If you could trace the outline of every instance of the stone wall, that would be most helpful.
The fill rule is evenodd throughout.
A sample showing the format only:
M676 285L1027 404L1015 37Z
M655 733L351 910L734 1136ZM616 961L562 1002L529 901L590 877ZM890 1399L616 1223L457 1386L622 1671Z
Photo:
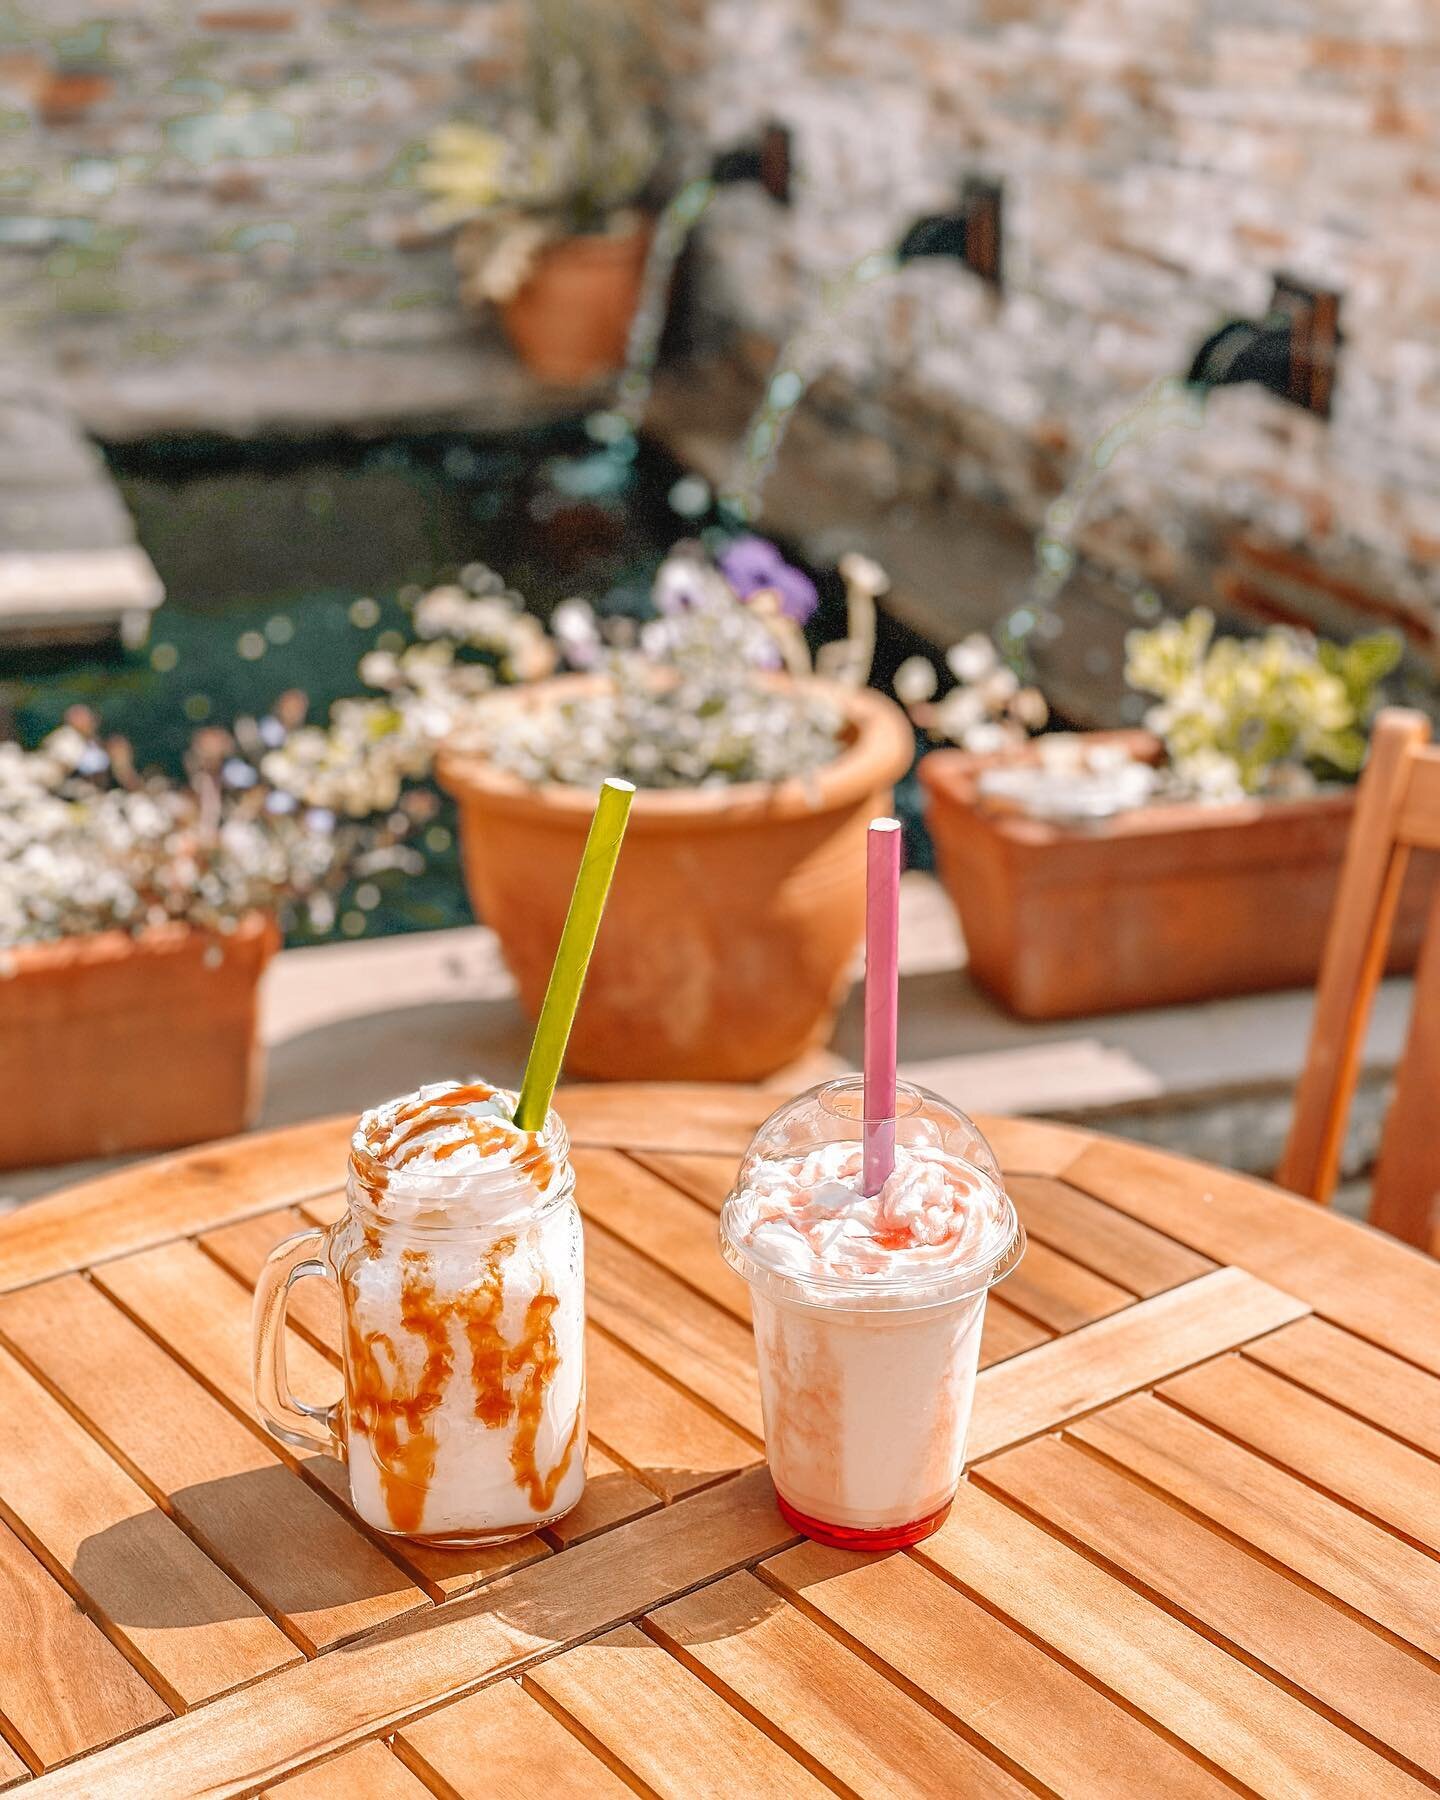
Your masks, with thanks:
M121 371L212 358L261 363L304 350L409 350L451 345L461 336L447 251L418 232L411 171L425 134L436 121L490 107L512 73L516 49L513 23L497 0L0 0L0 325L15 342L39 346L71 371Z
M695 293L709 340L759 367L847 262L894 242L917 215L948 206L971 173L1004 183L1006 286L998 295L955 266L925 264L857 293L837 331L818 406L857 443L857 466L877 503L916 494L996 502L1033 526L1109 424L1157 379L1183 373L1202 338L1225 318L1259 314L1280 269L1341 291L1344 343L1329 423L1251 389L1216 393L1199 430L1172 430L1117 458L1090 490L1080 539L1089 553L1182 599L1217 597L1243 612L1353 628L1358 618L1397 619L1429 651L1440 577L1440 12L1426 0L769 0L636 0L649 7L678 110L701 142L725 145L775 116L794 132L795 205L783 212L752 190L726 193L705 223ZM410 173L420 139L436 120L494 106L515 68L514 0L0 0L0 325L12 346L54 357L103 426L107 394L148 371L179 370L192 407L222 414L236 382L292 373L310 349L433 367L465 340L445 250L418 235ZM356 412L350 393L334 397L337 418Z

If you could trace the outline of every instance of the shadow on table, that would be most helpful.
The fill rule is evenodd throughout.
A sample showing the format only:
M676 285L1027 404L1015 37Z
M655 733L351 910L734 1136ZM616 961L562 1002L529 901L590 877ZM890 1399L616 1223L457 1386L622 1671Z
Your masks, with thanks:
M523 1636L553 1641L594 1633L596 1593L633 1579L631 1540L621 1525L600 1531L565 1549L533 1539L450 1550L370 1538L359 1529L348 1506L336 1506L279 1463L175 1491L170 1509L211 1562L183 1554L174 1521L155 1509L126 1518L81 1541L74 1566L75 1583L118 1628L184 1630L255 1616L257 1601L266 1613L295 1620L308 1636L316 1615L390 1595L413 1595L418 1584L400 1563L408 1557L431 1584L473 1575L463 1595L444 1604L445 1616L489 1614ZM649 1580L667 1558L693 1555L678 1537L675 1543L634 1548L645 1558ZM587 1484L587 1498L603 1515L607 1485L634 1487L629 1475L602 1471ZM438 1615L430 1607L399 1620L384 1635L425 1631ZM348 1492L343 1466L327 1460L317 1475L333 1493ZM668 1471L686 1487L713 1479L713 1471Z
M428 1082L478 1073L498 1085L517 1084L529 1049L530 1030L513 1000L472 1000L383 1010L332 1021L282 1040L270 1048L265 1101L258 1123L264 1127L280 1126L335 1112L356 1112Z

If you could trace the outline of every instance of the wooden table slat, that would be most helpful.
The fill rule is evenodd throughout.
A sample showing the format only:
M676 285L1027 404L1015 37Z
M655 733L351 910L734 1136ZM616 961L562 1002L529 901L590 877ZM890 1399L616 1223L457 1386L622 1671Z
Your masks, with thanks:
M762 1576L866 1650L963 1725L970 1735L1039 1782L1075 1800L1181 1800L1230 1792L1212 1771L1033 1643L907 1556L871 1561L809 1543L763 1565Z
M259 1215L203 1234L196 1241L211 1256L253 1292L266 1259L279 1243L300 1231L314 1228L313 1222L298 1209L288 1208ZM341 1358L342 1318L339 1290L329 1281L316 1278L299 1281L290 1290L287 1313L290 1323L305 1335L314 1346L337 1365Z
M169 1707L6 1525L0 1525L0 1621L5 1635L0 1647L0 1714L40 1766L47 1768L171 1716Z
M1317 1596L1101 1462L1052 1439L1038 1440L986 1463L983 1480L1068 1537L1091 1548L1118 1569L1296 1685L1345 1720L1387 1744L1433 1776L1440 1777L1440 1670L1425 1668L1418 1659L1359 1622L1335 1603Z
M740 1572L652 1613L646 1628L682 1658L699 1667L755 1713L764 1717L865 1800L930 1800L941 1793L1020 1800L1028 1791L1013 1776L752 1574Z
M984 1368L1051 1340L1056 1334L1038 1321L1008 1305L997 1290L987 1298L982 1334L980 1366Z
M580 1501L564 1518L548 1529L548 1535L563 1548L654 1510L663 1503L659 1496L622 1468L592 1442L586 1455L586 1486Z
M359 1746L308 1771L263 1789L262 1794L281 1800L429 1800L432 1791L406 1767L392 1751L376 1741Z
M1436 1458L1440 1458L1440 1378L1426 1373L1350 1333L1312 1316L1246 1347L1244 1354Z
M29 1766L12 1746L0 1734L0 1791L6 1791L28 1780L32 1773Z
M627 1350L592 1326L587 1335L587 1409L591 1431L667 1501L762 1460L760 1447L720 1419Z
M416 1712L626 1620L794 1540L777 1512L767 1473L754 1470L492 1582L482 1593L387 1628L339 1651L284 1671L267 1682L262 1706L249 1693L234 1694L44 1776L34 1793L91 1800L98 1791L109 1800L192 1800L195 1792L235 1793L257 1767L280 1774L394 1727Z
M613 1151L581 1148L575 1151L576 1194L583 1213L649 1257L718 1306L748 1326L750 1314L747 1285L722 1261L717 1250L714 1220L698 1203L636 1162Z
M972 1483L962 1485L948 1523L915 1552L921 1560L942 1571L1241 1781L1263 1793L1294 1792L1307 1783L1315 1792L1418 1796L1426 1787L1297 1699Z
M1043 1244L1032 1239L1019 1266L1006 1278L1003 1288L1005 1301L1057 1333L1069 1332L1132 1304L1135 1294Z
M633 1151L628 1153L629 1159L652 1172L670 1185L718 1213L733 1185L739 1162L739 1156L727 1154L673 1153Z
M1276 1374L1241 1357L1228 1357L1165 1383L1160 1390L1164 1397L1327 1491L1440 1553L1440 1473L1434 1461Z
M748 1328L619 1239L592 1223L586 1227L587 1310L590 1318L656 1368L677 1379L733 1423L760 1438L763 1429L752 1336Z
M698 1152L730 1155L738 1162L759 1124L790 1095L785 1091L707 1084L668 1083L647 1085L602 1085L561 1088L556 1101L574 1146L645 1152Z
M1207 1272L1215 1263L1175 1239L1053 1177L1009 1176L1006 1184L1033 1243L1037 1239L1141 1297L1147 1297Z
M148 1679L171 1705L191 1706L300 1659L301 1654L264 1612L168 1517L71 1416L8 1352L0 1351L0 1513L58 1578L80 1596L128 1648Z
M399 1752L464 1800L622 1800L633 1788L515 1680L504 1680L408 1725L395 1738Z
M1069 1433L1345 1603L1440 1660L1440 1563L1339 1503L1156 1398L1142 1394L1070 1426Z
M190 1377L92 1284L73 1274L0 1298L0 1332L204 1547L278 1619L307 1654L337 1643L430 1602L385 1554Z
M235 1139L153 1161L90 1182L0 1219L0 1290L7 1290L123 1255L331 1189L343 1177L346 1148L354 1120L327 1119L254 1138Z
M255 1415L251 1378L252 1297L247 1287L193 1243L177 1242L108 1263L95 1273L94 1280L165 1347L212 1394L227 1404L252 1432L348 1510L348 1476L334 1460L287 1449L266 1434ZM461 1550L438 1550L387 1538L387 1553L435 1599L466 1592L497 1574L549 1553L533 1538L514 1545ZM287 1332L287 1364L293 1390L316 1404L333 1400L340 1391L339 1370L293 1327Z
M1064 1181L1186 1243L1216 1261L1245 1268L1308 1302L1313 1311L1440 1375L1440 1287L1435 1260L1377 1232L1363 1230L1328 1209L1250 1179L1133 1144L1093 1137L1063 1172Z
M196 1379L256 1429L261 1429L255 1414L251 1376L252 1296L243 1284L193 1243L175 1242L106 1264L94 1272L94 1281L194 1374ZM341 1393L340 1372L293 1328L287 1333L286 1356L292 1390L313 1403L329 1403Z
M782 1747L634 1626L626 1626L534 1669L526 1682L546 1694L654 1792L681 1800L732 1800L736 1794L774 1794L816 1800L832 1791Z
M1290 1321L1306 1312L1305 1305L1237 1269L1221 1269L1135 1305L980 1373L968 1449L971 1462L1084 1413Z

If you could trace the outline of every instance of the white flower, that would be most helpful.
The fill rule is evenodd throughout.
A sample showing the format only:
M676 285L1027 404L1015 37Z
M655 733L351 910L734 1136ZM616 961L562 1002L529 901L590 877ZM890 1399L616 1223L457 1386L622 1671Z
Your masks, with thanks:
M896 695L906 707L921 704L933 698L938 688L938 675L932 663L925 657L917 655L905 659L895 671L893 685Z
M947 666L957 681L968 684L978 683L996 669L999 661L998 654L989 637L982 633L974 633L950 648L946 653Z

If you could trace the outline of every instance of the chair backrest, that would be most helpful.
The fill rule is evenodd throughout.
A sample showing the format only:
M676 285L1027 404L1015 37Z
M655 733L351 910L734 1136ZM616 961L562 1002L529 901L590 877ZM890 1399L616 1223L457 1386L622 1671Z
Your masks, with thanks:
M1440 748L1430 748L1430 721L1417 712L1388 708L1377 718L1361 782L1323 959L1305 1067L1300 1080L1291 1130L1277 1180L1297 1193L1328 1203L1335 1185L1374 994L1383 973L1396 910L1411 850L1440 848ZM1370 1219L1379 1228L1440 1255L1440 888L1437 883L1416 972L1408 1038L1381 1140Z

